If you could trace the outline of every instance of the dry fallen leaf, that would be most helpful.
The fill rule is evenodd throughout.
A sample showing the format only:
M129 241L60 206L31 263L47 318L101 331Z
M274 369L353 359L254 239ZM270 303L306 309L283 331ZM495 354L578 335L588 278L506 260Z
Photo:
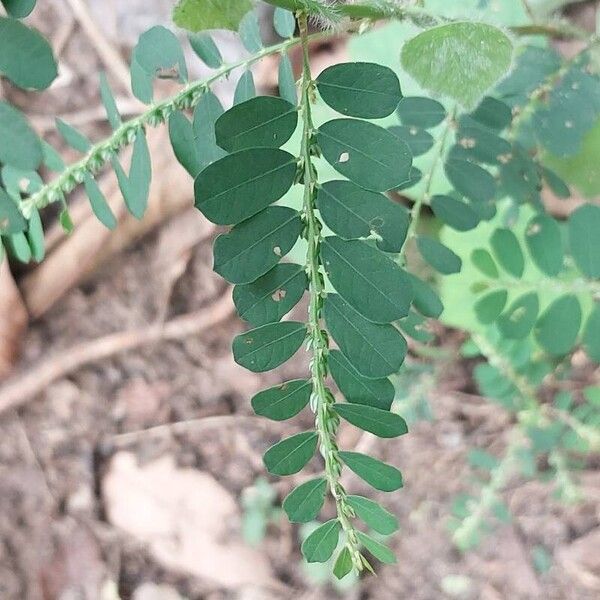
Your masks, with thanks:
M130 453L122 452L115 455L103 483L103 495L108 519L111 523L147 545L155 560L168 569L202 578L230 589L246 586L274 586L271 568L266 557L258 551L247 546L235 533L239 528L239 509L232 495L209 474L189 468L181 469L176 466L173 457L167 456L144 466L138 466L135 456Z

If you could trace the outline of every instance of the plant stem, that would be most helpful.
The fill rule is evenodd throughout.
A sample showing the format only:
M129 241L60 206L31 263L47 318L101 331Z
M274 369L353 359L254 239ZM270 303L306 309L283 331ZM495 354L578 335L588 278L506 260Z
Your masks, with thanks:
M410 215L410 222L405 243L400 252L398 259L400 263L404 263L406 250L409 242L416 237L417 232L423 207L430 199L435 173L441 160L443 159L445 152L449 134L453 127L457 111L456 106L446 118L444 128L441 135L436 142L434 158L426 176L425 184L423 192L413 204Z
M347 494L339 479L343 466L340 459L336 439L340 419L333 410L334 398L324 382L327 376L327 359L329 348L327 333L321 327L321 312L325 295L323 275L321 269L320 249L322 225L315 212L315 198L317 190L317 175L312 160L314 149L314 125L312 119L311 101L314 93L314 85L311 74L308 47L309 38L306 13L299 13L298 19L303 49L303 70L301 96L301 111L303 122L301 157L304 188L303 206L305 223L305 231L308 247L307 251L306 268L309 279L309 292L310 296L308 329L310 347L312 351L311 367L311 375L313 390L311 405L315 413L315 425L320 441L320 449L325 462L325 474L331 494L335 501L338 521L346 535L346 545L350 553L355 570L361 571L363 567L356 531L350 520L354 513L347 503Z
M107 138L92 146L84 158L66 167L63 172L33 195L22 201L20 208L25 217L29 218L34 207L41 209L51 203L63 200L65 194L70 192L83 181L85 174L98 172L119 150L133 142L139 130L148 126L155 127L165 122L171 114L177 110L193 108L213 83L230 74L234 70L248 67L267 56L282 52L301 43L300 38L293 38L263 49L258 53L229 65L224 65L207 78L189 83L174 96L153 104L144 112L138 116L125 122ZM318 32L309 36L310 39L321 39L331 36L332 32Z

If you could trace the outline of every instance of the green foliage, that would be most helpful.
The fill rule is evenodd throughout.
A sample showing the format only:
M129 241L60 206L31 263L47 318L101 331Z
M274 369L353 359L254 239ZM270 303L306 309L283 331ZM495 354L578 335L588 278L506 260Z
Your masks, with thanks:
M458 22L439 26L423 32L405 44L402 50L402 63L404 68L422 86L434 94L446 95L469 108L474 108L485 92L501 79L508 71L512 62L513 47L509 38L499 29L483 23Z
M195 205L212 223L229 228L214 243L214 270L234 285L233 298L240 317L253 327L233 340L234 360L254 373L276 369L301 350L309 355L309 376L276 385L255 395L250 402L258 415L280 422L308 409L314 414L314 427L275 443L263 456L267 471L274 475L294 475L311 463L312 478L291 490L282 505L291 522L315 526L301 546L308 563L328 563L337 578L372 568L364 553L387 565L396 561L392 551L368 532L389 536L399 528L397 518L371 499L348 494L341 480L346 467L378 491L393 492L404 485L399 468L367 455L337 447L341 421L385 439L407 434L407 421L397 413L406 408L408 421L430 415L421 390L414 394L398 375L407 355L409 336L423 355L433 337L425 319L440 319L473 335L468 356L478 361L473 374L480 391L514 414L515 426L503 458L478 448L470 453L470 464L482 474L482 492L456 504L453 537L459 548L471 547L483 534L489 517L510 518L500 492L517 469L530 478L547 464L562 497L574 500L570 454L598 448L598 393L590 387L582 397L537 392L546 380L567 369L571 353L581 346L592 361L600 361L600 256L597 243L600 209L590 203L580 207L562 224L545 212L540 193L545 184L563 199L571 193L565 179L593 191L600 84L587 50L568 62L544 45L525 47L491 23L455 21L456 7L435 1L439 14L385 0L333 5L315 0L275 0L274 28L284 41L265 48L250 1L180 0L174 10L175 23L189 30L192 50L214 72L205 81L189 82L183 49L174 33L158 25L142 35L131 56L131 78L134 95L149 106L139 117L123 122L105 75L100 75L100 94L113 134L97 143L59 119L56 124L66 143L84 156L67 167L54 149L37 137L23 115L5 102L0 102L0 233L9 257L25 263L45 257L40 208L61 201L61 222L67 231L73 228L64 196L82 183L96 217L110 230L118 223L95 179L106 163L114 170L128 211L138 219L146 213L152 170L145 129L167 123L174 154L194 180ZM0 19L0 72L19 86L44 89L57 73L47 42L14 18L27 15L35 1L2 0L11 17ZM308 52L309 39L328 38L330 31L308 34L308 17L328 25L382 19L397 19L402 22L364 35L362 60L330 66L313 81ZM257 96L251 66L266 55L279 55L279 97ZM235 30L251 56L228 65L207 29ZM254 541L263 537L275 497L269 489L255 505L244 500ZM240 71L232 108L225 110L210 88L213 82ZM154 101L155 78L178 79L183 88L170 99ZM302 42L302 77L298 87L287 51ZM506 26L522 23L525 16L512 1L500 10ZM411 361L405 371L432 385L430 365ZM307 322L282 319L308 296ZM437 275L416 274L413 246ZM420 228L427 206L443 227ZM119 150L134 146L128 173L120 163ZM45 185L36 171L43 164L59 176ZM315 525L324 507L331 520ZM535 24L542 34L558 24ZM399 194L413 202L410 214Z

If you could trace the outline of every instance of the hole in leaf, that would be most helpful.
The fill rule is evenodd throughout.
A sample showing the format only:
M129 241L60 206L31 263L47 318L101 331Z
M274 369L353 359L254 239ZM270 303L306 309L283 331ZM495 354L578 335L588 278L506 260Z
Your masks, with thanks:
M273 301L278 302L284 299L286 295L286 291L282 289L278 289L273 293L271 297L272 297Z
M278 256L281 256L282 254L281 248L278 246L277 246L273 248L273 252Z
M349 161L350 157L350 156L348 152L342 152L344 153L340 154L338 161L338 163L345 163Z

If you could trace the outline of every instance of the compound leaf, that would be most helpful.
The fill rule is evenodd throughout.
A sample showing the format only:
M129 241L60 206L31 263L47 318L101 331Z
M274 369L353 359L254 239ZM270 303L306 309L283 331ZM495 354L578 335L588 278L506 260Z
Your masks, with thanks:
M310 461L314 454L318 443L318 434L313 431L308 431L291 436L282 440L271 447L265 452L263 459L265 465L269 473L282 476L295 474L301 470Z
M399 187L408 179L412 164L412 155L408 146L392 133L372 123L354 119L336 119L326 123L319 128L317 135L317 141L327 162L348 179L369 190L383 192Z
M338 545L340 526L338 519L333 519L321 525L310 534L303 543L301 547L302 554L309 563L320 562L326 562L332 555Z
M350 423L381 438L391 438L398 437L407 433L408 429L407 425L404 419L398 415L385 410L370 406L358 404L334 404L335 411L343 418Z
M307 481L295 488L284 500L282 505L291 523L304 523L309 522L317 517L324 503L327 486L327 482L325 478L318 478Z
M215 125L216 139L219 146L229 152L234 152L245 149L259 147L266 147L279 148L289 140L296 128L298 120L298 112L295 106L281 98L265 96L260 96L236 105L219 117Z
M256 414L263 416L275 421L283 421L291 418L300 412L309 402L312 391L312 382L304 380L294 380L260 392L253 397L251 403Z
M263 372L271 370L284 363L295 354L302 345L306 335L306 327L304 323L288 321L280 323L268 324L235 337L233 344L233 350L235 361L249 370L255 372Z
M238 284L251 283L274 267L293 247L302 230L302 223L298 212L286 207L276 206L268 208L233 228L229 233L221 235L216 239L214 246L214 270L231 283Z
M382 462L377 459L371 457L357 452L340 451L339 456L348 467L358 476L374 488L380 491L389 492L395 491L403 487L403 480L401 472L391 465Z
M240 151L222 158L211 164L198 175L195 181L195 205L211 222L221 225L230 225L239 223L255 215L274 202L280 199L292 186L296 172L296 158L283 150L272 148L253 148Z
M323 240L321 252L324 268L332 284L342 297L363 316L376 323L389 323L407 315L413 298L410 281L399 265L378 250L361 241L355 240L345 240L331 235Z
M383 118L393 113L402 98L400 83L396 74L388 67L372 63L362 62L336 64L325 69L316 80L317 87L325 103L338 112L344 115L369 119Z

